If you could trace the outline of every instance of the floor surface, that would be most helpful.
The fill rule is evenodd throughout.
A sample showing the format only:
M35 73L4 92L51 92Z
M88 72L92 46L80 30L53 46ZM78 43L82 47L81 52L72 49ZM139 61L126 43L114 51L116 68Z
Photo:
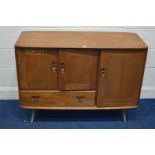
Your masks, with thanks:
M130 110L128 110L128 119L126 124L122 120L122 114L120 110L114 110L90 111L84 110L86 111L61 111L63 110L53 111L41 110L37 111L36 118L33 124L30 123L31 111L32 110L21 109L19 106L19 101L15 100L0 100L0 128L3 129L38 129L49 129L103 129L149 129L147 128L154 129L155 127L155 99L142 99L144 100L140 100L139 108Z

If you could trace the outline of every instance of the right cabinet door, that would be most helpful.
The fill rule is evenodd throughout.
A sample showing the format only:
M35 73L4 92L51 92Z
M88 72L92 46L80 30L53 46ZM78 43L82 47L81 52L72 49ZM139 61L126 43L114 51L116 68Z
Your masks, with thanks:
M105 107L109 108L114 107L123 107L121 108L125 107L136 106L140 93L145 63L146 55L147 50L103 50L102 52L101 50L100 60L98 80L97 102L97 106L100 107Z
M86 49L63 49L59 50L59 65L60 63L59 70L59 89L62 90L95 90L96 88L96 84L97 66L98 54L98 50Z

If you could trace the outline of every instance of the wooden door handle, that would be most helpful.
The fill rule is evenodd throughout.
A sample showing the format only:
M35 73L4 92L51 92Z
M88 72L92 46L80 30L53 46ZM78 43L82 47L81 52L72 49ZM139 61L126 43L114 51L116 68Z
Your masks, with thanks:
M105 77L106 73L105 68L102 68L100 72L100 77L103 78Z
M64 63L60 63L60 71L63 75L65 71L65 67Z
M57 69L56 64L55 62L52 62L51 67L51 69L53 73L56 72Z

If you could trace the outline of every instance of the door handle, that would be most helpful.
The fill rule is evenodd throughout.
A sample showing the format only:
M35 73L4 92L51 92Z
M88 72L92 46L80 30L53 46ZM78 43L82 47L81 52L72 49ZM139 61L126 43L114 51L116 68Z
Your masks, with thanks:
M53 73L56 72L57 69L56 64L55 62L52 62L51 67L51 69Z
M102 68L100 72L100 77L103 78L105 77L106 73L106 72L105 68Z
M55 73L57 69L56 64L55 62L52 62L51 67L50 67L53 73Z
M63 75L65 71L65 67L64 63L60 63L60 71Z

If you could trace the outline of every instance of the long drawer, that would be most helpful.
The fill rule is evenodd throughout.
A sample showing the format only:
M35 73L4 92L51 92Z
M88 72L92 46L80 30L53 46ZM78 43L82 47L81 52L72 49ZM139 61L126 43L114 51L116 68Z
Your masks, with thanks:
M95 106L95 91L21 91L20 94L20 103L21 107L27 108L44 109L48 109L54 107L90 107Z

